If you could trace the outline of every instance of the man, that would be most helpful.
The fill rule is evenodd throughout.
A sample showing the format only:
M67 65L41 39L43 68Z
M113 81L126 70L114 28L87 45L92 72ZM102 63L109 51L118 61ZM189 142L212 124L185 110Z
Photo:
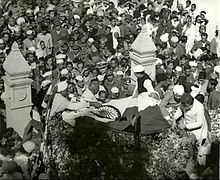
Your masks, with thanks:
M181 96L180 101L181 103L176 112L173 118L173 127L175 127L177 126L177 122L176 121L180 119L182 116L182 122L179 123L178 126L179 129L185 129L185 130L190 132L196 136L196 138L199 142L201 144L205 141L208 135L208 129L207 122L205 117L204 106L197 100L193 98L190 94L186 93Z
M77 92L78 96L81 96L85 90L86 88L85 81L84 83L84 79L81 75L77 75L79 76L76 76L75 81Z
M69 35L67 29L62 28L60 22L55 22L54 25L54 29L52 29L50 33L52 37L53 42L52 43L53 47L54 45L54 50L53 48L54 52L60 51L59 50L59 45L58 41L60 40L67 41L69 39Z
M191 51L193 54L197 49L201 49L203 47L210 46L210 42L206 39L208 39L208 34L206 33L201 33L201 40L199 41L195 41L194 45Z
M216 109L220 108L220 92L218 91L216 91L216 87L218 83L216 79L210 79L208 83L207 90L208 94L209 93L207 105L207 108L211 110L218 110Z
M136 87L134 93L136 93L140 94L144 92L153 92L154 90L151 79L148 74L145 73L145 70L143 66L142 65L138 65L134 67L134 73L137 78L137 82Z
M52 49L53 45L52 38L51 34L48 32L48 27L44 25L42 25L41 28L41 33L38 34L37 37L38 42L44 41L45 43L45 45L48 49L50 54L52 53Z
M99 92L99 82L95 79L91 80L91 81L88 87L83 93L81 98L81 102L84 102L87 106L88 107L93 106L97 108L99 108L101 105L101 103L99 103L95 95Z
M180 42L177 46L176 49L176 53L178 60L180 60L182 56L186 54L186 51L185 46L187 42L187 36L184 36L180 37Z
M167 80L168 78L166 74L164 73L157 73L156 76L156 80L157 84L155 88L154 87L155 91L157 91L159 93L160 97L160 99L163 99L164 97L164 93L165 93L164 89L167 84Z
M131 96L133 92L132 91L130 87L131 86L130 79L123 78L122 81L122 86L120 90L120 98L125 98Z
M168 120L169 119L170 119L169 113L167 109L167 108L174 107L178 106L180 102L180 98L184 93L184 87L181 85L175 85L173 88L173 90L167 90L167 91L164 96L164 97L161 101L159 105L160 108L162 113L163 117Z
M27 51L31 48L34 48L36 51L37 47L37 41L34 37L33 32L32 30L28 30L27 33L27 37L23 42L24 46L24 50Z
M62 111L66 109L70 103L70 101L66 98L68 97L68 93L67 89L68 85L66 81L62 81L57 84L57 93L55 94L51 109L50 113L50 117L51 117L57 113Z

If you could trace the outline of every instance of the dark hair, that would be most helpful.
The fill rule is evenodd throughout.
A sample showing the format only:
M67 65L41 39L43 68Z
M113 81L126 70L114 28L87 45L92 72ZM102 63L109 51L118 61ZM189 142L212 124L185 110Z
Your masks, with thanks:
M187 36L182 36L181 35L180 40L182 43L186 43L187 41Z
M209 82L212 86L216 87L218 83L219 82L215 79L210 79Z
M204 36L206 36L207 39L208 35L208 34L203 32L202 34L201 32L201 37Z
M166 74L164 73L157 73L155 79L156 77L156 82L159 83L167 80L168 78Z
M105 90L101 90L101 92L100 90L98 94L99 96L104 93L107 95L107 92Z
M194 101L193 97L188 93L184 93L181 97L180 100L181 104L186 105L187 104L188 105L192 105Z
M73 66L72 62L67 62L66 65L67 67L69 64Z

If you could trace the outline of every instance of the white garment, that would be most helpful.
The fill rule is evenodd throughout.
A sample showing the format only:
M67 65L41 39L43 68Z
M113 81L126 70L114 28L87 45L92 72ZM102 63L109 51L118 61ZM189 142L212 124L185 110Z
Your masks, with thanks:
M197 140L201 143L203 139L207 138L208 134L208 128L207 123L204 112L204 108L203 104L201 104L198 100L194 99L193 105L191 109L184 114L184 124L185 124L187 129L196 136ZM181 117L183 113L180 108L179 106L178 108L175 115L174 114L174 119L176 120L180 117Z
M183 33L186 37L187 35L188 40L187 38L186 49L186 53L189 53L191 50L193 48L196 34L196 29L195 25L192 24L188 29L185 25L183 28Z

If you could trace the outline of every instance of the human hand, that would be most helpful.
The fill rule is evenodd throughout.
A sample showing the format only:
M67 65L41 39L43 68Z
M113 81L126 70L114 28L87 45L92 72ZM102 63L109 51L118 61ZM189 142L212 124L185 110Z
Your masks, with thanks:
M92 102L92 106L97 107L95 108L99 108L103 105L102 104L98 102L94 102L93 104Z

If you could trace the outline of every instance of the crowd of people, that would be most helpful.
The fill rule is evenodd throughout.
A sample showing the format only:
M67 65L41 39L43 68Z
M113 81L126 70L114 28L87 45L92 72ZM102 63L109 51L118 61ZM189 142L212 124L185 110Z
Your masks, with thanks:
M145 91L157 91L160 99L160 107L163 117L175 128L177 119L184 114L186 121L178 124L178 128L194 131L199 141L204 144L203 140L207 138L210 123L207 110L216 110L220 108L220 26L216 26L214 38L206 32L206 27L209 21L206 17L206 12L202 11L196 14L196 4L188 0L184 5L173 0L117 0L21 0L1 1L0 8L0 77L4 76L3 64L13 47L17 45L31 68L30 78L33 79L32 92L33 109L39 113L41 118L46 115L48 108L51 108L49 116L51 117L56 113L67 109L74 110L92 106L99 107L113 99L125 98L133 95L134 88L133 83L134 79L131 79L131 59L129 55L132 51L132 44L144 26L155 45L157 49L155 53L157 58L155 79L145 78L140 66L136 71L138 85ZM170 118L169 107L179 107L174 117ZM5 92L3 79L1 79L1 93ZM207 127L204 127L204 121L208 121ZM4 108L3 101L0 106Z

